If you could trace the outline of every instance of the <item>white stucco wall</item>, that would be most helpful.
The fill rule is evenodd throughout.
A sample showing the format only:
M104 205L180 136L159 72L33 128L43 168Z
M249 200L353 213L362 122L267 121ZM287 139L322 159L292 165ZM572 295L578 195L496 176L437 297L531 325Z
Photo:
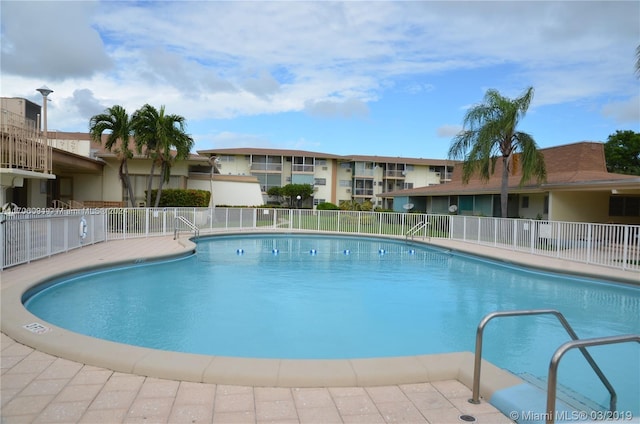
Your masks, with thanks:
M609 194L606 192L593 192L585 191L583 192L552 192L550 197L549 214L549 219L558 221L581 222L608 222Z
M211 206L225 205L226 206L259 206L264 204L259 184L256 179L250 178L251 181L225 180L215 179L212 181L201 179L189 179L188 184L188 189L196 189L209 191L213 190Z

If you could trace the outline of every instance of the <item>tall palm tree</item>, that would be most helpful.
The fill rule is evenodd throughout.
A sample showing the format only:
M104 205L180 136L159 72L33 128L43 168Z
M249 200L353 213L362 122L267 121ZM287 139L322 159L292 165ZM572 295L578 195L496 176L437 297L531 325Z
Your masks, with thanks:
M138 150L145 150L147 155L152 159L151 169L147 185L147 206L151 203L152 184L156 166L160 165L160 175L159 184L155 200L155 207L158 207L162 191L163 184L169 181L171 168L174 161L187 158L195 140L185 133L186 127L185 118L179 115L165 113L165 107L161 106L159 110L147 104L134 113L132 120ZM175 156L171 151L175 149Z
M527 111L533 96L533 88L529 87L520 97L513 99L505 98L496 90L491 89L486 92L483 103L474 106L465 113L463 129L452 141L448 154L450 159L464 159L462 180L466 184L475 172L479 172L481 179L487 181L493 173L498 156L502 158L501 201L501 217L507 217L508 183L509 174L519 165L523 171L520 186L533 177L539 182L546 180L546 170L543 156L532 136L524 132L516 131L516 128ZM516 162L515 153L520 153L520 159Z
M133 157L133 153L129 147L130 139L132 135L132 122L123 106L115 105L103 111L105 112L94 116L90 119L89 130L91 138L95 141L102 142L102 133L108 132L104 145L107 150L116 154L120 162L119 170L119 174L124 190L127 191L132 207L135 207L133 190L129 178L127 161Z

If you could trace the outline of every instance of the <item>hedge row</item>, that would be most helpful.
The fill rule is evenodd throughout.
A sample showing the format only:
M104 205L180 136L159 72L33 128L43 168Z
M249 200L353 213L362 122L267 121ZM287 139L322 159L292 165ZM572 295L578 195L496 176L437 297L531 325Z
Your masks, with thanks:
M211 197L211 192L205 190L185 189L163 189L160 198L159 207L208 207ZM155 205L157 190L152 190L151 200L152 204L147 206L151 206Z

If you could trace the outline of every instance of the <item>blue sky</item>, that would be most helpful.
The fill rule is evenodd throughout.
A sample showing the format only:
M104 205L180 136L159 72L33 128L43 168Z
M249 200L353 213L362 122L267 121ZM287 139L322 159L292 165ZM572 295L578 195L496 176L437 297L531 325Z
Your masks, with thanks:
M41 104L43 98L34 90L45 84L55 91L50 97L48 127L54 130L87 132L89 118L115 104L123 105L131 114L146 102L184 117L198 149L249 147L310 150L324 153L437 158L445 158L452 138L460 130L465 110L481 101L488 88L514 98L531 85L535 89L534 101L519 128L532 134L541 148L586 140L603 142L618 129L640 132L640 80L634 72L635 50L640 42L640 2L634 1L447 1L254 2L178 1L1 1L2 30L0 95L11 97L24 97Z

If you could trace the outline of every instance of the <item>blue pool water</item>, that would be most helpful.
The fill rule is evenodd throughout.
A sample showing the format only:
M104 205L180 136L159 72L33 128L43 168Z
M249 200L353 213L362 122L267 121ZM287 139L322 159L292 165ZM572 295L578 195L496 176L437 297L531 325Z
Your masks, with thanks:
M640 333L640 287L592 281L532 271L427 247L391 240L317 236L218 236L198 241L197 254L184 259L95 272L59 281L31 294L24 302L28 310L42 319L75 332L119 342L160 349L215 355L272 358L357 358L474 351L475 331L483 315L498 310L555 308L563 313L581 338ZM486 327L483 357L500 367L545 379L552 353L570 338L552 315L495 319ZM640 413L640 346L636 343L588 348L618 392L620 408ZM560 365L559 383L605 406L609 396L577 350L566 354Z

